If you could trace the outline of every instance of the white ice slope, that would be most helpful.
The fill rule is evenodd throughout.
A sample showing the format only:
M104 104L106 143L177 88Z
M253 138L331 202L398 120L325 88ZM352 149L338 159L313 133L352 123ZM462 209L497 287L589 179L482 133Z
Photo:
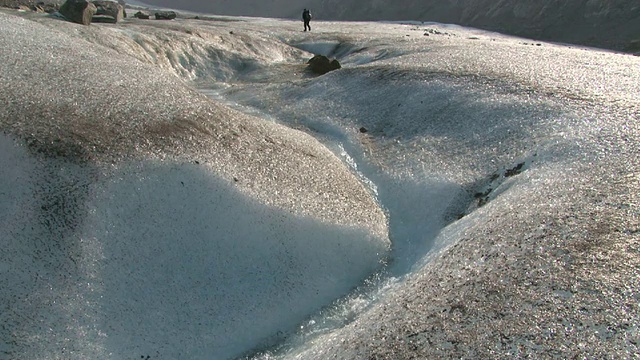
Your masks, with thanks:
M1 89L10 105L0 110L3 135L2 218L4 230L1 285L3 302L1 350L10 358L231 358L247 352L252 358L360 358L629 357L638 352L638 173L638 59L626 55L540 43L457 27L432 24L331 23L310 35L300 32L298 21L228 18L163 22L126 21L118 25L77 26L40 15L3 15L3 49ZM305 73L303 63L313 51L339 57L344 69L319 77ZM360 289L315 313L388 262L389 266Z
M108 358L119 359L144 356L193 359L228 358L279 339L309 314L347 292L380 267L389 250L385 216L356 177L334 156L308 135L247 116L203 97L162 65L173 56L160 49L164 60L146 64L129 55L136 52L122 36L123 29L130 40L146 34L134 30L97 26L86 28L40 15L32 20L2 13L2 45L11 51L2 52L0 90L7 102L0 112L2 157L1 206L2 242L0 293L2 308L0 350L3 358L18 359ZM116 43L123 54L107 48L97 42ZM143 45L136 45L138 56L148 56ZM165 34L161 30L148 36ZM225 58L234 63L232 54Z

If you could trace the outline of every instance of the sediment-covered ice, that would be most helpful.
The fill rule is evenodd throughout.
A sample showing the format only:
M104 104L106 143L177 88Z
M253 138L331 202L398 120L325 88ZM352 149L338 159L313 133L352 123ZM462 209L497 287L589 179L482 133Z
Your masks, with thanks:
M253 358L345 359L380 358L632 357L638 350L638 231L639 75L638 57L531 41L469 29L435 24L323 23L310 34L301 33L297 21L216 17L155 23L132 19L117 25L80 26L42 15L0 12L2 28L0 63L0 92L8 104L0 109L0 167L0 222L3 228L0 291L3 304L0 353L10 358L232 358L246 355ZM344 68L318 77L305 72L304 62L313 52L338 57Z

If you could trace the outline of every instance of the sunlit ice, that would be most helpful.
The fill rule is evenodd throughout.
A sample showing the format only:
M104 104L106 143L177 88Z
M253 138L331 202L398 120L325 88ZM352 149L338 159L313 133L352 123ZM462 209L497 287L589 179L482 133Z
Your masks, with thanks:
M0 294L9 311L3 312L0 349L8 358L187 358L192 359L359 358L377 354L386 357L508 354L519 355L571 345L587 353L624 355L633 352L637 329L623 324L639 317L624 290L636 285L633 244L637 243L638 197L638 58L614 52L534 41L446 24L313 21L313 33L303 32L300 21L203 15L160 23L129 19L118 25L94 24L85 28L50 17L2 12L3 39L1 92L10 100L2 110L0 212L3 228ZM319 76L308 71L306 63L315 53L338 59L342 68ZM494 337L516 333L498 345Z

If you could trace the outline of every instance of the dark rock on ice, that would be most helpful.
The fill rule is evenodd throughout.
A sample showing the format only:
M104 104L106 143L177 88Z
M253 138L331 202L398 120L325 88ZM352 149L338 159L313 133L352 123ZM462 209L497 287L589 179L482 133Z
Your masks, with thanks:
M135 19L136 18L141 19L149 19L150 17L151 16L147 13L141 12L143 11L139 11L134 14Z
M93 16L97 11L97 7L92 3L85 0L67 0L61 7L59 11L67 20L77 23L85 25L89 25L92 21Z
M322 75L334 70L340 69L341 67L340 63L336 59L330 60L327 56L321 55L316 55L307 62L309 70L315 73Z
M96 12L93 17L92 22L107 22L116 23L120 21L124 18L124 7L119 3L114 1L102 0L92 1L92 2L96 7Z
M173 11L160 11L155 13L155 19L158 20L171 20L176 18L177 16L177 14Z

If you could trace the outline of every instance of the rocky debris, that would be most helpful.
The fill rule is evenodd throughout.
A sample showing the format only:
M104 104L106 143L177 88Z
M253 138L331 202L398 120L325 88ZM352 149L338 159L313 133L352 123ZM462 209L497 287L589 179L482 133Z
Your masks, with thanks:
M155 13L155 19L158 20L171 20L176 18L177 16L177 14L173 11L159 11Z
M0 0L0 7L16 9L23 11L30 11L53 14L59 12L67 19L74 22L88 25L91 22L108 22L115 23L120 21L126 17L126 4L124 0L97 0L79 1L47 0L36 1L30 0ZM92 3L96 8L95 13L88 17L91 10L87 10L85 14L85 3ZM66 7L62 8L66 3L70 3Z
M38 12L42 12L51 14L59 11L60 5L59 3L55 2L38 2L38 4L31 10Z
M497 172L491 175L488 180L488 184L485 185L484 188L474 193L473 197L477 200L477 207L481 207L489 202L493 191L500 186L501 183L507 178L515 176L521 173L526 170L527 166L527 162L520 162L516 164L516 165L501 172Z
M519 174L524 170L522 170L525 163L523 162L519 163L517 165L510 169L505 170L504 176L507 177L509 177L514 176Z
M92 21L93 16L97 11L97 7L92 3L88 1L84 0L67 0L61 7L59 11L64 17L70 21L81 24L85 25L89 25Z
M436 29L428 28L424 30L426 35L427 34L441 35L444 33Z
M26 11L30 11L48 13L53 13L58 12L63 1L57 0L46 0L42 1L24 0L0 0L0 7L15 9Z
M313 72L317 74L322 75L334 70L340 69L341 67L340 63L336 59L330 60L327 56L321 55L316 55L307 62L309 69Z
M120 21L125 17L124 12L124 7L119 3L114 1L106 0L96 0L91 2L96 6L97 10L92 19L92 22L103 22L116 23Z
M139 11L132 15L136 18L141 19L149 19L150 17L151 16L147 13L141 12L143 11Z

